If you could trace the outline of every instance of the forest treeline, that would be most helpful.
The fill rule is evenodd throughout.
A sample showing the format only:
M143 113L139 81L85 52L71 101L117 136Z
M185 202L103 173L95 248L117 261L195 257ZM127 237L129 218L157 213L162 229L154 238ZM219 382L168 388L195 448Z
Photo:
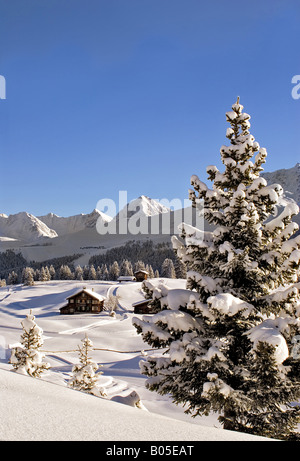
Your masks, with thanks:
M87 265L81 266L74 263L82 254L76 254L52 259L41 262L37 262L33 261L29 262L23 257L21 253L16 253L12 250L7 250L0 254L0 286L22 283L26 285L32 285L36 281L59 280L117 280L119 276L132 276L136 270L144 270L148 272L150 278L156 277L181 278L185 278L186 274L186 269L183 264L179 261L170 245L166 243L155 244L151 241L141 242L129 241L125 245L115 248L113 248L102 254L95 255L91 257Z

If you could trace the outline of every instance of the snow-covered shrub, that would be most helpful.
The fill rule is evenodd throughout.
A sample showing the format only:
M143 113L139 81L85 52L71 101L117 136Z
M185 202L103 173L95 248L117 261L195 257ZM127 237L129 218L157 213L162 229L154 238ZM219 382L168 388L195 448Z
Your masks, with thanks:
M129 394L124 396L120 395L117 395L111 398L111 400L120 403L134 407L139 409L146 410L146 409L142 402L141 401L140 397L137 392L134 390Z
M11 351L11 356L9 361L17 372L25 374L28 374L33 377L40 377L41 373L50 368L49 363L43 361L45 355L40 350L43 344L42 333L43 335L43 330L36 324L34 314L33 316L31 310L29 315L28 313L26 317L21 323L23 328L23 333L21 336L21 346L13 347Z
M99 377L102 373L98 371L99 365L95 362L89 357L89 351L93 349L93 344L91 340L86 336L82 341L82 347L78 346L79 355L79 359L80 363L73 366L72 371L72 378L68 382L68 386L72 388L77 390L82 391L93 394L97 396L105 396L104 392L97 384Z

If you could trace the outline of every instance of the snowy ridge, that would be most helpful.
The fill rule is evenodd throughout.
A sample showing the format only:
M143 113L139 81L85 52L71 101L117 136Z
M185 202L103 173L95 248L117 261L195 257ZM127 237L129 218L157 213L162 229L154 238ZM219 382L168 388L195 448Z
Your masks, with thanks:
M300 163L297 163L295 166L289 169L282 169L271 172L262 173L262 177L266 179L266 180L269 185L274 184L280 184L283 189L283 195L280 199L280 203L282 207L280 210L280 212L284 209L290 206L296 202L300 208ZM292 220L300 226L300 213L294 216ZM299 235L300 230L297 231L295 235Z
M110 222L112 218L96 209L94 209L91 213L87 214L81 214L68 217L61 217L55 214L51 213L47 214L48 215L37 217L50 228L56 231L57 235L63 235L78 232L87 228L92 228L96 226L98 219L100 219L104 222Z
M42 216L37 217L26 212L22 212L8 216L4 214L0 214L0 241L7 241L11 239L29 242L34 242L42 237L50 238L61 237L78 233L90 229L96 229L96 225L99 225L122 219L129 219L133 214L138 218L147 218L158 215L161 213L168 213L170 210L157 201L143 195L128 204L113 218L100 211L95 208L90 214L80 214L68 217L62 217L52 213ZM82 243L88 245L88 240Z
M21 212L14 215L7 216L3 214L0 215L0 233L1 237L5 237L18 239L28 241L35 241L43 237L52 238L58 237L56 231L49 228L46 224L36 217L26 212Z

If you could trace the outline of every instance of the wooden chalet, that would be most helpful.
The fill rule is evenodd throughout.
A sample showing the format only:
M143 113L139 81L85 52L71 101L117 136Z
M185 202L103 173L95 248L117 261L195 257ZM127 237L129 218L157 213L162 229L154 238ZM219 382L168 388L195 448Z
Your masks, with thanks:
M88 289L84 287L72 295L65 299L69 302L60 309L60 314L72 314L93 313L97 313L102 312L105 298L92 290Z
M151 307L149 305L150 300L143 299L145 300L142 300L132 304L134 311L135 314L150 314L155 313Z
M147 280L147 278L149 274L147 271L143 270L139 270L134 273L137 283L138 282L144 282L142 281Z

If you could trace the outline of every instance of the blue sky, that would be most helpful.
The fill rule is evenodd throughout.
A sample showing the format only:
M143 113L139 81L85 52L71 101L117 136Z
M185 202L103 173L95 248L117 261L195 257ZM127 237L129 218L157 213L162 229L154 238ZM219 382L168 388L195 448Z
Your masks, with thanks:
M235 1L167 0L0 0L0 74L6 78L6 100L0 100L0 153L1 157L0 212L8 214L24 211L37 215L53 212L62 216L91 212L101 198L110 198L117 202L119 190L127 190L129 201L143 194L158 199L187 199L190 175L196 174L206 181L205 165L214 164L221 168L219 152L221 145L227 143L225 114L239 95L241 102L252 118L251 132L268 153L266 171L293 167L300 159L300 101L291 97L292 77L300 72L300 3L296 0Z

